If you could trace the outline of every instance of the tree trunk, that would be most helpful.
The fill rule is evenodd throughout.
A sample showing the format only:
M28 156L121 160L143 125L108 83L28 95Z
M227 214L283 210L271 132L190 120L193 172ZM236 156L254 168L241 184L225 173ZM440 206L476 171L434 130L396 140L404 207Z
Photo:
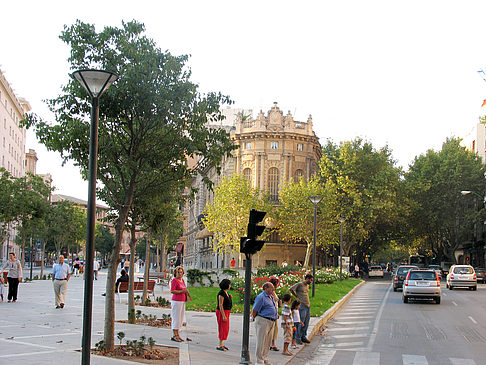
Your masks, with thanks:
M41 260L41 267L40 278L42 279L44 275L44 264L45 246L44 239L42 239L42 248L40 260Z
M25 260L25 246L26 236L24 232L22 235L22 248L21 263L21 267L24 268Z
M159 272L161 271L160 260L160 247L159 242L156 246L156 271Z
M146 254L144 270L144 282L143 289L142 304L144 305L148 297L148 283L149 279L150 263L150 250L151 232L150 227L148 230L146 244Z
M114 246L110 255L110 260L107 275L106 289L105 310L104 336L104 340L106 348L109 351L113 350L114 346L114 331L115 309L115 286L117 269L120 261L119 257L123 232L128 215L129 208L132 202L133 190L130 195L127 193L128 197L125 204L123 206L119 211L119 216L116 223L115 238Z
M313 243L309 244L307 246L305 258L303 266L306 267L309 265L310 257L312 251L313 245Z
M167 232L164 236L164 238L161 242L161 263L162 271L164 271L164 273L167 269L167 251L166 247L167 247L168 234Z
M128 303L128 322L132 324L136 324L135 317L135 312L134 289L134 283L135 257L134 252L135 254L136 238L136 227L133 221L130 230L131 235L130 244L130 257L129 276L129 280Z

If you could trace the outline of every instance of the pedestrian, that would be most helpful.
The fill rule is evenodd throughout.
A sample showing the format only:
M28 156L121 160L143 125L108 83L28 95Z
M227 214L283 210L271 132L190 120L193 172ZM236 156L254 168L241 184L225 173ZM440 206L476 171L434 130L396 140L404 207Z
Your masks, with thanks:
M226 341L229 333L229 318L232 307L232 295L227 292L231 287L231 281L228 279L224 279L219 283L220 290L217 296L217 302L216 315L218 327L219 346L215 349L222 351L228 351L229 349L224 345L224 341Z
M130 262L127 258L124 263L124 268L128 275L130 267Z
M121 282L129 282L129 277L124 269L122 269L120 273L120 277L117 279L115 287L115 291L117 294L119 286ZM106 296L106 293L103 293L102 296ZM127 291L122 291L125 292Z
M268 282L263 285L263 292L256 296L252 310L251 317L254 322L255 320L256 338L256 354L257 364L270 364L268 360L268 355L273 334L273 327L277 321L278 311L277 306L273 298L273 292L275 289L271 282Z
M360 277L359 276L360 269L358 263L355 264L354 273L354 277L356 278Z
M291 311L292 311L293 323L294 323L292 341L292 346L290 346L294 349L297 349L298 347L296 343L297 337L297 335L303 325L303 323L300 318L300 314L299 310L301 305L300 301L296 299L292 302Z
M171 282L171 294L172 292L171 311L172 325L173 335L171 340L176 342L180 342L184 341L180 336L179 332L182 326L183 321L185 313L185 306L187 301L190 300L190 295L185 283L183 279L184 271L183 267L177 266L174 271L174 277ZM191 339L187 338L188 342Z
M73 264L74 274L75 277L78 277L79 276L80 262L79 258L76 258Z
M277 306L277 310L282 305L282 301L277 297L276 290L279 284L279 279L275 278L270 278L269 280L273 285L275 290L273 291L272 295L275 302ZM275 323L272 330L273 331L272 340L270 347L270 350L277 352L279 352L280 351L275 342L278 336L278 326L276 321ZM278 316L277 314L277 318L278 320Z
M71 270L68 264L64 262L64 256L60 254L59 258L59 262L53 266L52 273L52 278L55 296L56 309L60 308L64 308L65 304L65 298L67 290L67 285L71 274Z
M99 262L95 259L94 260L93 264L94 278L96 280L98 280L98 274L100 266Z
M293 355L288 349L292 339L293 318L290 306L291 300L291 295L287 293L283 295L283 304L281 312L282 316L282 320L281 325L283 329L284 344L282 354L289 356Z
M230 268L235 268L236 263L235 258L232 258L230 261Z
M309 289L309 285L313 282L314 278L312 274L306 274L304 280L304 281L294 284L290 289L291 294L295 296L299 300L301 304L299 311L300 317L303 324L296 336L297 338L296 340L297 344L310 343L310 342L307 338L307 332L309 324L310 318L310 308Z
M3 276L3 272L8 269L7 279L8 283L8 297L7 295L8 302L17 302L18 288L19 284L22 280L22 269L20 261L16 259L15 253L9 253L9 259L3 266L0 272L0 276L4 277Z

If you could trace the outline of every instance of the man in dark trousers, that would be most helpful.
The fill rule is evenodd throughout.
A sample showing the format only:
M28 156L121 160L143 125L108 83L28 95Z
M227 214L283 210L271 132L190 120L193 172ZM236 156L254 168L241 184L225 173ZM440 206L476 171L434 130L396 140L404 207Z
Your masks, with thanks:
M291 294L295 296L301 303L299 310L300 318L303 323L303 325L300 329L296 335L296 340L298 344L307 343L311 343L307 338L307 332L309 324L310 318L310 307L309 290L309 286L314 279L313 275L307 274L304 281L297 283L290 288Z

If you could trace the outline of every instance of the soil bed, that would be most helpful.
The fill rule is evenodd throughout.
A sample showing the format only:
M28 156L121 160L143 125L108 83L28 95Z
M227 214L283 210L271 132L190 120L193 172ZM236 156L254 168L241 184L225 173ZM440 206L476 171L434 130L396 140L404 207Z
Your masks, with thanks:
M92 353L96 355L126 360L136 362L147 364L179 365L179 349L175 347L171 347L158 345L154 345L151 349L149 346L144 346L144 355L135 355L129 347L125 345L116 345L113 351L104 351L92 350Z
M135 324L139 324L146 325L154 327L170 327L171 325L171 319L155 318L141 318L135 320ZM129 321L127 320L118 320L115 322L124 323L129 323Z

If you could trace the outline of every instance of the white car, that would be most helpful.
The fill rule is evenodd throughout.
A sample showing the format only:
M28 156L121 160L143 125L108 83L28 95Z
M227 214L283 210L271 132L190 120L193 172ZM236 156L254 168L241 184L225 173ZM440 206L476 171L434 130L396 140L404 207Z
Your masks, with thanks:
M384 273L382 267L377 265L375 266L371 266L369 270L369 277L379 277L383 278L384 277Z
M446 287L452 290L456 287L467 287L471 290L477 290L477 276L472 266L468 265L453 265L450 270L446 278Z

